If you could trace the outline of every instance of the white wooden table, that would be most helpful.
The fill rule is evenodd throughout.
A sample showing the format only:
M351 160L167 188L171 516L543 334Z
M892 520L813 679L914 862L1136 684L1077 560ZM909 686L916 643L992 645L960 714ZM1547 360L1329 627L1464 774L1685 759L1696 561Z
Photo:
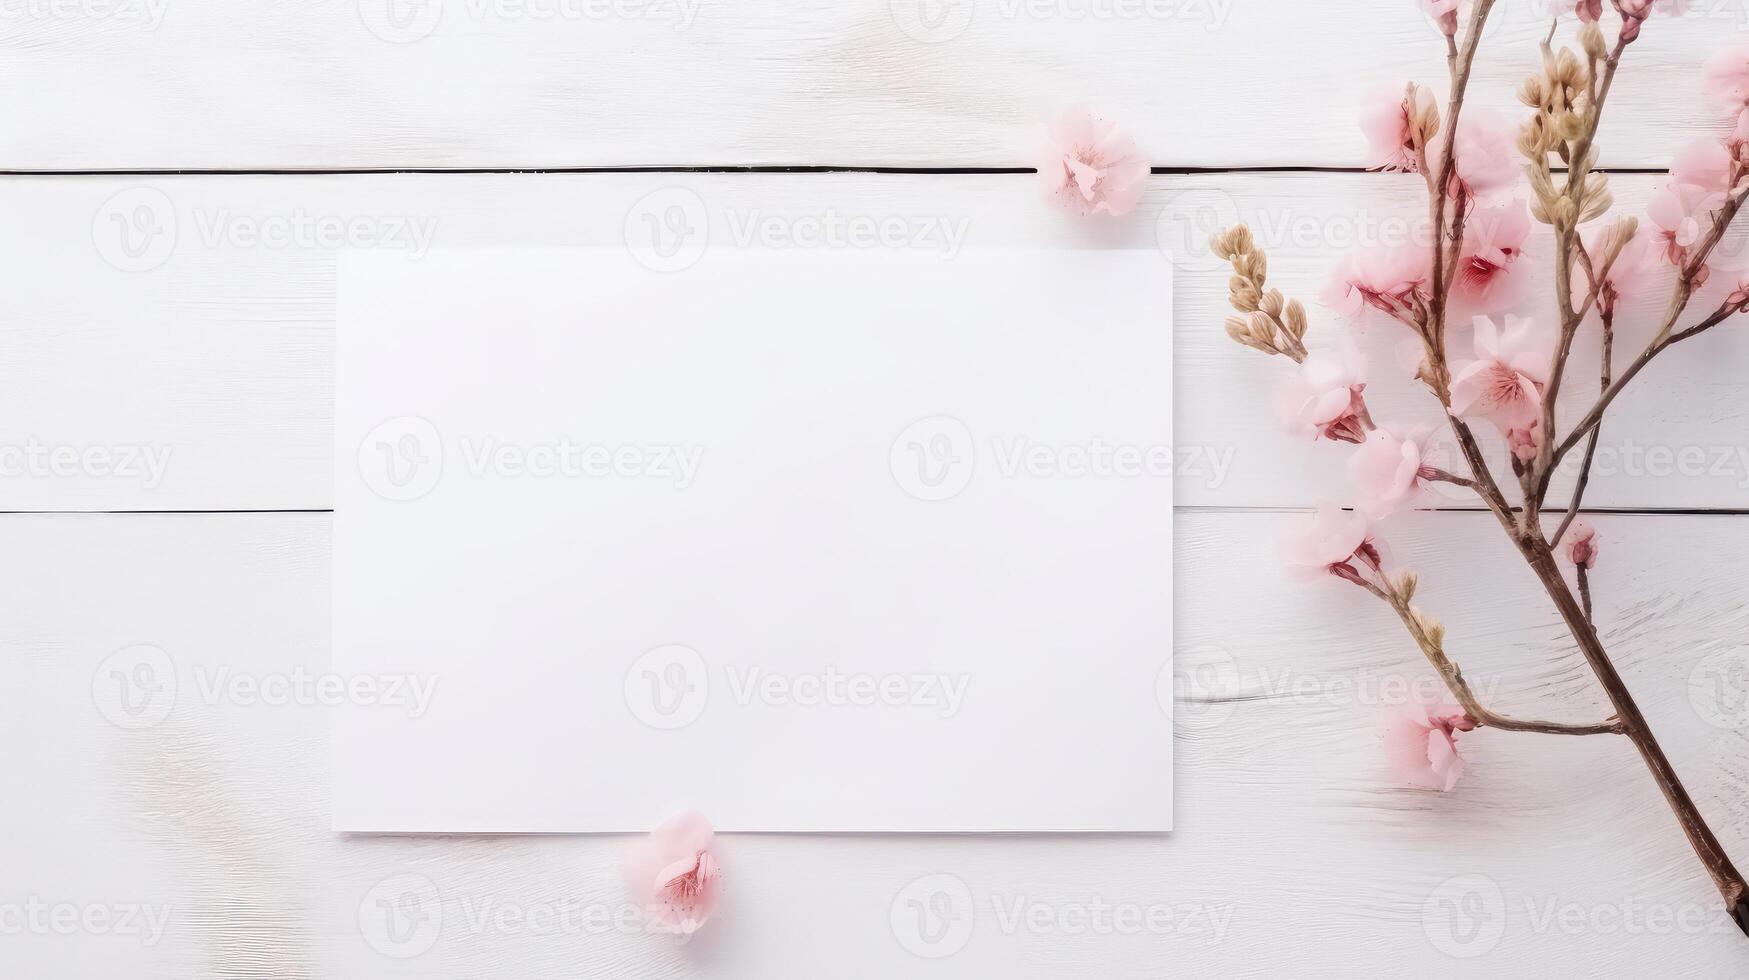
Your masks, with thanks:
M1342 246L1402 230L1418 199L1414 179L1360 173L1355 101L1381 81L1443 79L1442 45L1410 0L790 0L115 0L17 0L0 17L0 446L0 596L0 977L590 977L1743 976L1749 955L1626 741L1477 733L1464 740L1472 773L1448 796L1397 787L1386 777L1371 718L1391 679L1429 676L1393 618L1356 590L1308 590L1285 581L1271 558L1280 527L1339 490L1342 453L1280 435L1266 389L1278 368L1223 338L1224 278L1201 243L1214 227L1245 218L1269 245L1275 282L1309 301ZM200 677L286 678L327 669L335 246L617 243L628 219L675 186L699 195L717 248L739 248L737 228L772 219L783 229L850 217L960 223L976 246L1166 247L1178 255L1179 442L1199 452L1178 478L1178 829L1168 837L732 837L722 843L731 889L722 917L687 946L617 927L619 838L341 837L327 831L327 710L208 695ZM1676 348L1619 402L1589 500L1607 544L1595 587L1606 638L1712 824L1740 862L1749 860L1744 684L1749 413L1742 326ZM1602 699L1580 657L1487 515L1458 497L1400 521L1389 538L1423 570L1423 602L1451 625L1451 647L1499 708L1576 719L1600 713ZM1743 4L1715 2L1648 26L1616 91L1602 143L1622 207L1639 210L1680 141L1722 123L1698 96L1697 63L1718 44L1749 41ZM1037 121L1067 100L1091 100L1128 122L1160 171L1128 219L1082 224L1043 209L1019 167ZM1501 2L1472 101L1512 113L1511 87L1535 61L1543 2ZM112 654L140 643L163 649L180 684L161 722L146 687L120 706ZM1370 393L1377 414L1432 417L1407 383L1382 378ZM945 924L918 917L940 891L974 912ZM1624 320L1625 344L1643 335L1649 303ZM1382 375L1391 338L1368 337ZM407 900L393 929L377 903ZM744 166L826 172L697 172Z

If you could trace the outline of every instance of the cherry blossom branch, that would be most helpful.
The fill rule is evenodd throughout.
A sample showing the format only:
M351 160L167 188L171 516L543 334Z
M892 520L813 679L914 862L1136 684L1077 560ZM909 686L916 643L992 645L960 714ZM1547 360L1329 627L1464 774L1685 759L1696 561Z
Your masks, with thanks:
M1454 72L1440 177L1431 195L1435 228L1429 334L1440 342L1430 346L1431 386L1444 408L1483 498L1542 583L1615 708L1615 717L1639 752L1740 929L1749 935L1749 887L1703 819L1602 645L1589 613L1569 588L1541 531L1535 504L1546 490L1546 479L1561 455L1547 450L1553 442L1552 422L1542 433L1543 449L1537 456L1539 480L1526 476L1526 505L1521 521L1515 520L1467 425L1451 412L1450 375L1444 348L1447 279L1442 274L1445 191L1451 174L1456 127L1479 35L1492 3L1477 0L1465 47ZM1667 343L1700 269L1744 198L1733 197L1679 283L1667 321L1653 347ZM1651 348L1614 384L1609 387L1569 443L1596 425L1608 403L1655 352ZM1570 267L1564 259L1558 267L1557 289L1564 314L1571 308ZM1640 22L1624 16L1623 33L1617 47L1637 36ZM1550 215L1572 228L1584 213L1575 206L1573 214ZM1589 169L1589 142L1585 153L1571 164ZM1681 334L1690 337L1711 325L1703 323ZM1587 126L1594 133L1600 113L1593 112ZM1571 240L1561 237L1560 253L1567 254ZM1567 189L1585 186L1570 175ZM1564 442L1561 453L1572 447Z
M1554 463L1553 452L1557 402L1574 339L1588 311L1607 280L1607 270L1593 271L1576 227L1589 211L1586 196L1592 189L1588 180L1594 160L1594 140L1619 64L1631 38L1624 30L1604 60L1602 78L1598 79L1596 55L1602 43L1593 25L1589 34L1586 108L1582 132L1562 151L1570 166L1561 193L1561 206L1551 216L1556 232L1556 296L1561 322L1557 348L1542 401L1541 431L1535 462L1524 477L1525 507L1530 515L1541 509ZM1583 306L1574 308L1571 269L1582 258L1590 285ZM1547 39L1543 44L1546 62L1555 61ZM1546 172L1546 158L1537 162ZM1594 191L1601 195L1605 193L1600 185Z
M1347 565L1338 566L1349 574L1338 571L1338 577L1361 586L1392 607L1405 627L1467 715L1482 726L1500 730L1569 735L1622 734L1622 726L1615 721L1589 725L1515 719L1493 711L1482 704L1465 679L1460 668L1443 650L1444 627L1413 607L1412 601L1417 582L1413 573L1405 573L1394 579L1383 571L1375 552L1362 551L1361 558L1374 572L1382 585L1371 582Z
M1438 172L1430 193L1434 248L1432 280L1436 287L1429 305L1427 336L1430 352L1437 355L1434 359L1443 372L1445 344L1444 336L1448 279L1445 274L1445 255L1442 247L1446 234L1446 203L1454 175L1456 136L1469 80L1485 22L1496 0L1475 0L1461 51L1457 49L1455 38L1448 34L1447 39L1450 88L1444 124L1447 136L1443 141Z
M1674 289L1663 323L1651 342L1625 369L1615 382L1602 391L1598 399L1580 422L1552 452L1549 470L1553 469L1576 444L1600 424L1603 414L1618 395L1653 358L1675 344L1699 334L1723 321L1741 308L1724 305L1695 325L1678 332L1672 332L1691 298L1707 259L1749 196L1749 187L1727 198L1725 206L1717 213L1709 233L1696 247L1688 264L1684 266ZM1548 472L1543 477L1546 483Z
M1587 489L1601 429L1600 424L1592 430L1566 513L1550 541L1551 547L1557 547L1579 513L1584 494ZM1611 383L1614 311L1612 303L1607 301L1598 308L1602 325L1600 382L1600 391L1607 390ZM1587 618L1591 618L1588 587L1581 576L1581 587L1586 602Z

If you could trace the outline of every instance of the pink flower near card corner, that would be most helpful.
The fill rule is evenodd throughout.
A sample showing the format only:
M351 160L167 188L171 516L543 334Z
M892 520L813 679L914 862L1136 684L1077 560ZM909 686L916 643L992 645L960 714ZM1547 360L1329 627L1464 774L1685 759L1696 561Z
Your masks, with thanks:
M1599 553L1599 544L1597 531L1589 522L1579 519L1574 521L1568 530L1565 540L1565 555L1574 565L1588 569L1594 567Z
M1348 473L1359 510L1375 521L1381 520L1402 509L1412 506L1423 492L1427 475L1426 450L1430 431L1424 427L1402 430L1382 426L1371 431L1349 460Z
M1456 705L1417 700L1388 708L1382 725L1386 758L1393 776L1400 781L1417 787L1447 792L1452 790L1465 773L1466 765L1458 749L1457 734L1475 729L1478 725Z
M1046 199L1072 212L1085 216L1102 213L1119 216L1132 209L1144 193L1151 166L1128 135L1110 120L1082 104L1068 108L1047 125L1045 143L1035 154L1040 189Z
M1353 576L1356 570L1348 563L1358 555L1377 558L1378 552L1371 540L1371 524L1364 514L1326 505L1319 509L1309 523L1290 529L1283 538L1280 551L1282 561L1297 578L1317 579L1328 573L1342 578Z
M1451 412L1461 417L1484 417L1493 420L1504 433L1519 427L1540 415L1542 394L1548 380L1557 341L1554 332L1538 328L1533 320L1506 315L1504 329L1487 316L1475 316L1474 359L1456 363L1451 386Z
M1277 406L1283 420L1292 431L1313 439L1325 438L1337 441L1360 442L1364 437L1368 422L1363 394L1366 384L1365 359L1351 342L1345 339L1334 348L1310 351L1296 373L1287 378L1277 395Z
M1531 227L1530 211L1522 200L1513 199L1475 208L1466 222L1464 246L1453 287L1453 294L1467 309L1488 313L1495 312L1513 304L1522 290L1522 277L1512 275Z
M623 869L627 887L634 902L644 910L648 925L655 930L688 936L699 929L715 912L721 895L721 869L713 850L714 832L708 820L701 814L689 810L671 817L646 836L635 840L625 849Z

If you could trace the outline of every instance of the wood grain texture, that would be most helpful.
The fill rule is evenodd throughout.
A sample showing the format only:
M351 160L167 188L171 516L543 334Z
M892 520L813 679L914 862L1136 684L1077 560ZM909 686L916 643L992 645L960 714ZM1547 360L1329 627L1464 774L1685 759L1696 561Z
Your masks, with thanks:
M0 23L0 167L19 170L461 168L692 165L1020 167L1039 121L1066 101L1089 100L1128 122L1154 164L1168 167L1359 166L1364 146L1352 121L1365 92L1414 77L1443 86L1444 45L1414 2L1390 0L853 0L334 0L325 3L18 0ZM1606 165L1662 166L1682 139L1725 120L1698 97L1697 64L1716 47L1745 40L1749 7L1714 0L1679 18L1657 16L1634 46L1601 142ZM1548 0L1500 2L1476 77L1474 105L1516 115L1512 91L1537 62L1536 42L1547 29Z
M674 206L708 232L700 263L719 249L917 247L950 260L962 250L1034 247L1168 249L1176 258L1178 501L1186 505L1301 506L1344 497L1346 447L1312 444L1284 431L1272 393L1291 367L1231 344L1219 327L1228 311L1222 267L1206 250L1207 233L1241 219L1252 225L1270 253L1272 281L1314 311L1313 344L1329 343L1338 325L1315 299L1336 258L1355 244L1416 235L1419 189L1412 177L1334 174L1159 175L1139 209L1122 219L1089 224L1043 208L1024 175L625 174L14 178L0 181L0 256L15 273L0 323L0 453L36 447L77 453L70 470L23 459L0 485L0 510L308 509L330 507L336 245L345 243L422 252L501 245L612 246L650 239L646 218L665 220ZM1666 353L1611 410L1588 502L1612 508L1741 508L1749 482L1749 386L1740 370L1749 341L1734 322ZM1440 425L1436 406L1398 367L1399 327L1379 322L1362 337L1374 370L1367 396L1380 419ZM1582 338L1563 403L1571 420L1594 390L1595 335ZM1548 315L1548 244L1538 237L1518 273L1536 300L1524 310ZM1646 342L1662 293L1635 302L1617 325L1623 351ZM1614 181L1624 211L1639 211L1658 178L1625 174ZM133 470L85 464L92 449L140 453ZM1431 497L1434 506L1474 506L1466 494ZM1735 281L1720 273L1696 308ZM1743 236L1732 236L1726 262L1743 261Z
M346 837L327 831L327 708L207 697L205 683L220 670L256 678L327 669L329 518L325 515L16 515L0 519L0 587L11 601L0 625L0 734L9 746L0 816L1 902L148 903L169 914L159 943L131 935L0 935L0 972L8 976L437 977L1110 976L1598 975L1741 976L1742 943L1625 741L1479 732L1463 737L1472 772L1451 795L1397 788L1386 777L1371 719L1396 679L1428 681L1428 671L1386 611L1356 589L1294 585L1257 558L1292 514L1182 513L1178 541L1178 831L1163 837L730 836L722 845L731 887L723 916L689 946L573 920L498 918L497 911L617 910L623 900L616 865L619 837ZM1728 848L1745 855L1745 733L1708 720L1744 720L1740 687L1690 686L1741 658L1748 603L1732 557L1749 545L1749 521L1733 517L1618 516L1599 520L1607 551L1597 588L1604 629L1634 689ZM1451 649L1499 709L1585 720L1603 709L1584 665L1484 514L1417 514L1391 531L1398 553L1425 556L1423 604L1451 625ZM917 878L953 874L974 894L975 922L963 950L935 961L910 954L889 921ZM360 907L404 886L410 874L432 882L441 928L427 951L399 960L381 954L359 923ZM133 731L116 726L111 654L141 642L164 649L178 682L163 722ZM1485 928L1466 946L1428 906L1479 880L1499 888L1499 904L1479 906ZM1079 924L1095 905L1167 909L1171 922L1131 932ZM829 792L836 773L797 773ZM1041 918L1012 925L1016 907Z

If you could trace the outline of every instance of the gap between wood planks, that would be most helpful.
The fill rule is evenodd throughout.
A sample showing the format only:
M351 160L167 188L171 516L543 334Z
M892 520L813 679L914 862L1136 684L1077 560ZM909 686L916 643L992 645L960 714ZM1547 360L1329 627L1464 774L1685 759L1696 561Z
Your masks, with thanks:
M939 168L838 165L636 165L614 167L256 169L0 170L0 177L256 176L392 175L397 174L477 175L695 173L724 174L810 174L855 173L906 175L1028 175L1036 172L1032 168L948 167ZM170 510L136 509L58 510L0 510L0 516L83 515L187 515L332 514L332 508L290 508L222 509ZM1280 173L1365 174L1366 168L1325 166L1245 166L1241 167L1152 167L1151 175L1178 175ZM1581 508L1581 513L1650 516L1749 516L1749 508ZM1310 508L1245 506L1184 505L1173 508L1188 513L1272 513L1309 512ZM1617 174L1663 174L1669 171L1656 168L1609 168L1602 172ZM1427 508L1440 513L1487 513L1486 508L1478 507Z

